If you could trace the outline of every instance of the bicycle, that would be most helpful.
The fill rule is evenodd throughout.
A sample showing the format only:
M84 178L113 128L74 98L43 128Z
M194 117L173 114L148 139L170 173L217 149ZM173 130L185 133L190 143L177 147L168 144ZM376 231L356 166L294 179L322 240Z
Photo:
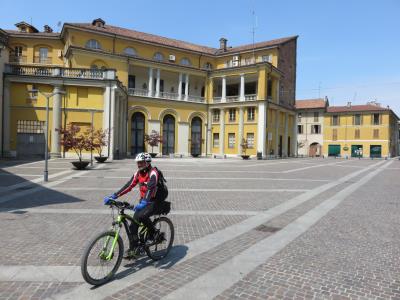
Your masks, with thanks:
M124 244L120 232L123 225L127 234L130 244L132 244L132 235L129 230L129 226L128 221L133 222L137 222L132 216L125 214L124 210L133 208L129 203L111 200L110 203L111 213L113 220L111 230L106 231L99 234L88 243L81 260L81 272L84 279L87 283L97 286L104 284L111 280L117 271L122 261L124 250ZM148 236L147 227L140 223L138 234L139 241L135 252L140 255L146 253L148 257L155 261L159 260L167 256L172 246L174 238L174 227L172 222L169 218L160 215L167 215L170 210L170 202L164 201L158 204L158 209L155 213L156 217L152 221L156 231L153 243L148 243ZM119 211L115 215L115 209Z

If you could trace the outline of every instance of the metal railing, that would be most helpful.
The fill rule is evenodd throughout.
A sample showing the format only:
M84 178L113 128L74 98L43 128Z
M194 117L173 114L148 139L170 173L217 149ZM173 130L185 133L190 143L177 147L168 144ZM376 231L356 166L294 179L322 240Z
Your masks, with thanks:
M187 101L204 103L205 102L205 98L200 96L190 95L188 95L187 100L186 100L185 95L181 95L180 97L178 93L162 92L160 90L160 92L158 97L155 96L155 91L152 91L149 95L149 91L146 89L129 88L127 93L131 96L137 96L155 98L166 99L171 100L175 100Z
M9 57L10 62L13 63L26 63L27 61L27 56L17 56L13 55Z
M35 56L34 59L34 63L43 64L52 64L52 58L50 57L43 57Z
M70 68L54 67L30 66L26 66L14 65L6 64L5 69L5 73L13 75L37 76L58 77L72 78L93 79L116 79L115 70L86 69Z

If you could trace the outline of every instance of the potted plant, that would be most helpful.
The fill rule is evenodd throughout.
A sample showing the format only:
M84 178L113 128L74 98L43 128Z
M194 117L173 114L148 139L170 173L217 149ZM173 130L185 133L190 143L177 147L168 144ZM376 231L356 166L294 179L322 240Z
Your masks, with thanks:
M98 130L93 131L92 146L93 150L94 148L98 154L99 155L94 157L97 162L100 163L104 163L108 158L108 156L102 156L102 151L103 147L107 146L107 134L108 134L107 130L98 129Z
M90 161L82 161L82 153L84 150L88 152L91 148L91 143L86 134L79 134L80 130L80 127L72 124L70 124L64 129L60 129L61 139L60 143L63 147L65 151L74 150L80 160L71 162L74 167L79 170L85 169L88 165Z
M240 145L241 145L242 151L243 154L241 155L242 159L246 160L250 159L248 158L251 156L246 154L248 148L249 148L247 139L244 139L243 137L242 142Z
M150 154L152 158L156 157L158 153L154 153L154 152L153 148L158 146L161 141L162 143L162 138L158 132L154 130L149 134L151 135L146 134L144 139L146 143L150 146L152 150Z

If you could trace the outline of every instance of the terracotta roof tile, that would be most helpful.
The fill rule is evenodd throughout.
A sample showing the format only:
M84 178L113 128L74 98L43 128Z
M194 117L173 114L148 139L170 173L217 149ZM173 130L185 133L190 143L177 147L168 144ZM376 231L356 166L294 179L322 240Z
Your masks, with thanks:
M297 38L297 36L290 37L278 39L252 44L229 48L224 52L218 48L214 48L195 44L179 40L146 33L114 26L108 25L101 27L95 26L90 23L67 23L64 25L70 25L76 27L107 33L115 34L131 38L145 41L178 48L199 52L211 55L222 55L224 54L253 49L253 45L256 48L260 48L264 47L275 46Z
M325 108L327 104L326 103L325 99L320 98L318 99L310 99L300 100L296 100L296 109L312 109Z

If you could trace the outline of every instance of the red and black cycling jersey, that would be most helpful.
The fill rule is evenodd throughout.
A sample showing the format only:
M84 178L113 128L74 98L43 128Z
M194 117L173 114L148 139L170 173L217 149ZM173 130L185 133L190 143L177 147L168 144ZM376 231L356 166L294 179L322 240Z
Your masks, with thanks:
M131 191L136 185L140 184L140 195L141 199L148 201L152 201L154 198L157 191L157 187L158 179L159 175L156 169L149 167L150 171L146 171L142 172L141 171L137 171L125 185L115 194L119 197Z

